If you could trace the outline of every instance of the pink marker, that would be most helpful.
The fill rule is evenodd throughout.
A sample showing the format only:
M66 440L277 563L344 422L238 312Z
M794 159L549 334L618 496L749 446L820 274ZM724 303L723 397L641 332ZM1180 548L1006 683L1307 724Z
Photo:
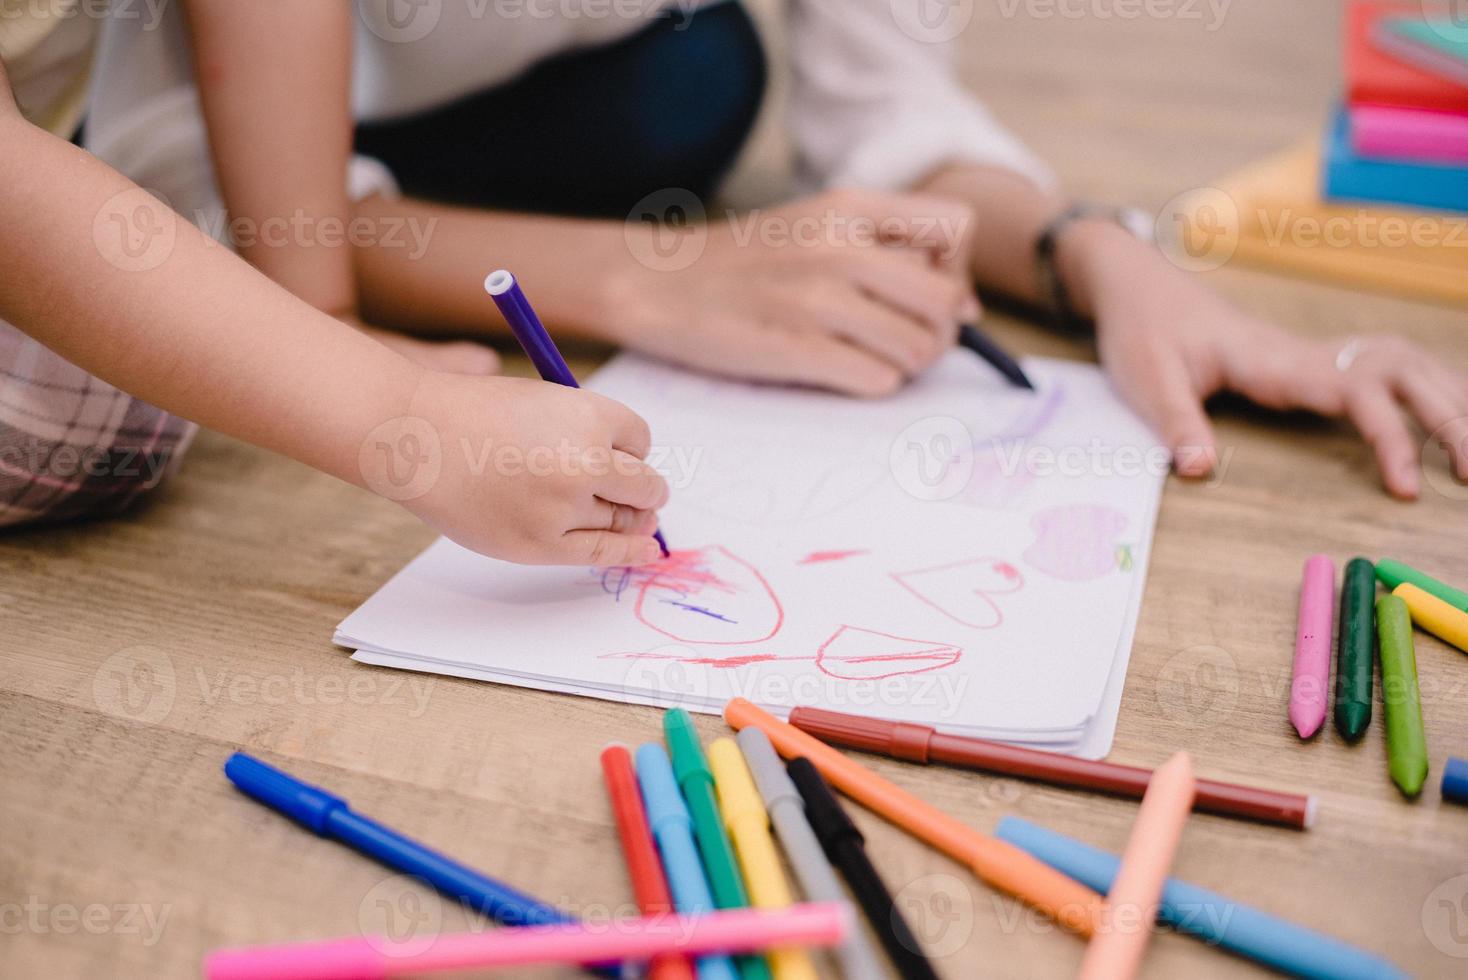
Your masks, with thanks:
M845 939L852 927L851 908L845 902L789 906L780 910L735 909L698 916L659 914L635 919L513 927L486 932L417 937L405 946L382 937L354 937L319 942L224 949L211 952L204 962L207 980L379 980L395 976L441 971L551 964L646 961L665 953L751 952L778 946L831 946Z
M1301 737L1307 739L1313 736L1325 721L1327 709L1333 621L1335 572L1332 560L1326 555L1318 554L1310 557L1305 564L1300 592L1297 634L1289 710L1289 719Z

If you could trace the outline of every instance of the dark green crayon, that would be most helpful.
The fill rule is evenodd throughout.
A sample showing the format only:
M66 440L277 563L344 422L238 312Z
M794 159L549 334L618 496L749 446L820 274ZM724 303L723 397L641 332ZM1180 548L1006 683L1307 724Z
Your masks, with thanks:
M1334 716L1336 728L1348 740L1360 739L1369 725L1372 715L1375 627L1374 618L1375 568L1369 560L1357 556L1346 565L1340 598L1340 609Z

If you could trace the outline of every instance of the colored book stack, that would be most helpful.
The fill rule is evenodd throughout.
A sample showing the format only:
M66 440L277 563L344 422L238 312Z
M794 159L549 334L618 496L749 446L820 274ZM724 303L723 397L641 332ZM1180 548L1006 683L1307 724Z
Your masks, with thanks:
M1331 201L1401 204L1431 210L1468 212L1468 24L1445 7L1360 0L1349 9L1346 43L1347 104L1339 110L1325 137L1323 169L1323 196Z

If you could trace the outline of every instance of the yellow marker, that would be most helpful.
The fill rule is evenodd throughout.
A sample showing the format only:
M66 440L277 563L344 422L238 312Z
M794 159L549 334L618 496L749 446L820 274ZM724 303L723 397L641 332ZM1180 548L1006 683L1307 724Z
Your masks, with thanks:
M1468 653L1468 614L1415 585L1404 582L1393 589L1393 594L1402 599L1407 606L1414 624Z
M735 741L721 737L709 745L708 756L724 821L745 878L753 907L763 909L779 909L793 904L794 899L781 867L780 859L770 830L769 818L746 763ZM774 980L818 980L818 973L802 949L771 949L768 958Z

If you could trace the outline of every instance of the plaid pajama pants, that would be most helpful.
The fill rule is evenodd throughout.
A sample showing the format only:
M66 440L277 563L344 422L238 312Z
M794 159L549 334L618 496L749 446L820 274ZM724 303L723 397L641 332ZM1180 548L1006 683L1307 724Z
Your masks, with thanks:
M118 514L157 486L174 470L197 429L194 425L131 396L95 378L7 324L0 322L0 526L28 523L50 523Z

